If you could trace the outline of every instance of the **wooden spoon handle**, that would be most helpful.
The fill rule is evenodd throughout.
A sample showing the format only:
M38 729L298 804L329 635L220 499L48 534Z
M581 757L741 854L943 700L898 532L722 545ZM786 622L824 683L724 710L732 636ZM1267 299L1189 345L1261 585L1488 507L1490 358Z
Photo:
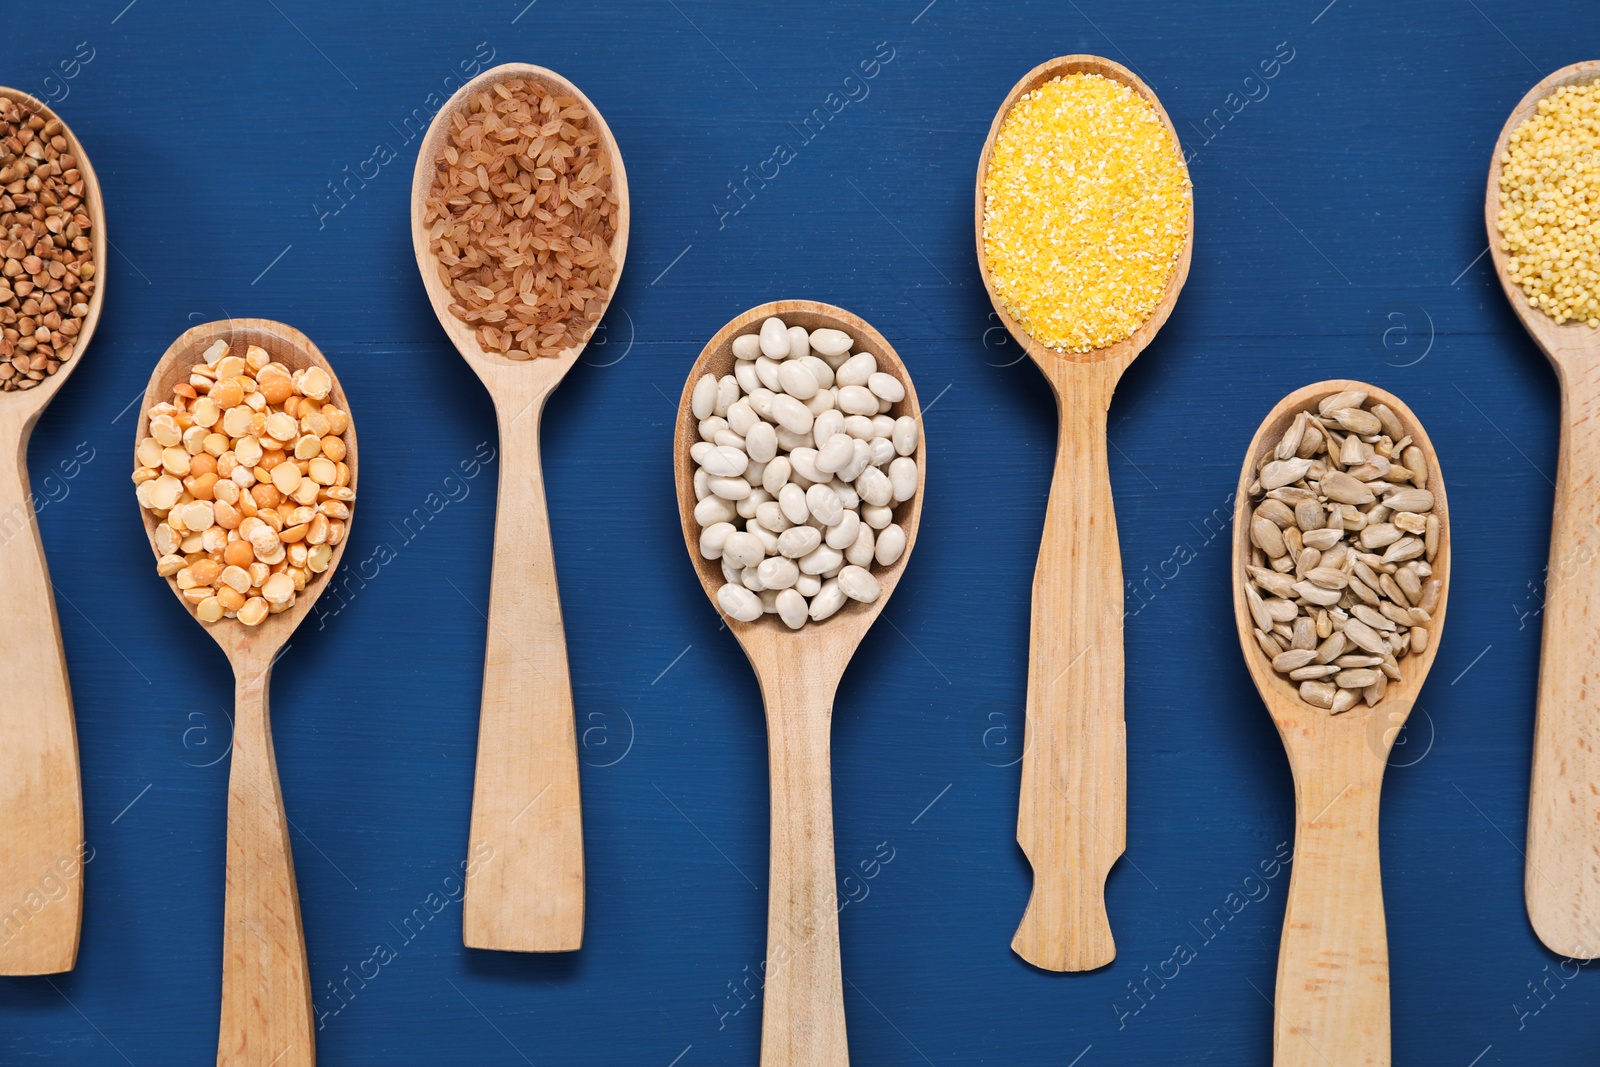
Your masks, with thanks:
M1296 768L1297 822L1294 854L1279 955L1275 1003L1274 1067L1387 1067L1390 1063L1390 1002L1388 952L1380 870L1378 824L1382 762L1373 775L1364 737L1359 737L1348 774L1319 765L1316 774Z
M574 951L581 946L585 907L584 860L574 709L540 458L538 404L502 412L499 490L476 775L470 834L470 856L483 858L468 874L464 908L464 942L468 947L527 952Z
M1125 740L1123 710L1123 596L1121 564L1107 465L1106 412L1115 378L1089 367L1057 384L1060 425L1058 451L1033 589L1026 725L1017 838L1033 869L1033 891L1011 947L1037 967L1058 971L1080 971L1104 966L1114 958L1115 948L1104 901L1105 878L1125 847Z
M78 948L82 902L83 821L77 741L66 666L43 548L36 525L26 468L26 434L12 457L0 458L0 660L5 676L0 689L0 917L0 975L48 974L72 970Z
M1530 920L1541 941L1551 950L1572 958L1600 957L1600 799L1593 788L1600 779L1600 586L1592 576L1600 551L1600 500L1593 485L1600 472L1600 387L1600 382L1564 383L1563 421L1550 553L1544 589L1544 625L1530 794L1524 895Z
M761 1067L845 1067L849 1061L843 1000L831 796L830 737L833 684L789 684L786 678L764 686L767 709L771 805L768 935L764 991Z
M287 821L278 777L267 706L269 668L238 667L236 706L229 783L223 970L218 1067L312 1067L315 1058L309 973Z

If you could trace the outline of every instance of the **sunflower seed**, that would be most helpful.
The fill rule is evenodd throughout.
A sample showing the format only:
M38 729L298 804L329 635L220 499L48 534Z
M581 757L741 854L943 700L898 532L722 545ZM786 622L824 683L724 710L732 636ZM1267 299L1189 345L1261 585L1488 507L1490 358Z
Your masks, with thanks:
M1257 476L1248 488L1253 509L1245 513L1250 544L1245 593L1257 643L1277 672L1298 685L1301 700L1340 715L1363 701L1374 706L1385 698L1387 683L1401 679L1400 659L1427 651L1434 611L1443 594L1441 580L1431 577L1443 534L1443 518L1436 513L1427 457L1407 432L1393 405L1370 403L1367 389L1350 389L1322 398L1313 411L1299 410L1281 435L1256 461Z

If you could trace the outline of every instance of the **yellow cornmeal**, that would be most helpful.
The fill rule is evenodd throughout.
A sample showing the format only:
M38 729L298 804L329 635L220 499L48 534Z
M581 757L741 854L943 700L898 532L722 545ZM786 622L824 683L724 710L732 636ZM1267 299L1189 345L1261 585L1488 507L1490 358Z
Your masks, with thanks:
M1561 87L1537 103L1537 112L1512 131L1501 157L1500 191L1502 206L1498 221L1509 274L1532 302L1560 324L1573 319L1600 328L1600 193L1600 86L1593 84Z
M1094 73L1054 78L1019 98L1006 116L997 135L985 180L984 252L994 287L1003 305L1034 339L1052 349L1074 352L1095 351L1130 337L1159 304L1186 241L1192 190L1178 147L1153 107L1129 87Z

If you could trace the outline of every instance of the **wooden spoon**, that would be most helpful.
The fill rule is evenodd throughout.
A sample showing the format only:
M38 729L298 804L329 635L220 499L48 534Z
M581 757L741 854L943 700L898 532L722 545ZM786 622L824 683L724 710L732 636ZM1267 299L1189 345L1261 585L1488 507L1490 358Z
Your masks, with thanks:
M1430 439L1412 411L1392 394L1365 383L1333 379L1296 390L1272 409L1249 445L1236 495L1232 569L1236 622L1247 668L1279 731L1291 765L1296 791L1295 851L1280 949L1275 1005L1275 1067L1373 1067L1390 1064L1390 1010L1388 953L1380 872L1378 823L1381 782L1394 739L1406 721L1437 653L1449 595L1450 529L1444 483ZM1323 397L1348 389L1361 389L1393 410L1428 460L1428 482L1443 529L1432 575L1443 583L1426 650L1400 659L1401 680L1388 682L1384 698L1370 709L1363 703L1337 716L1301 701L1296 684L1277 672L1253 636L1254 625L1243 591L1251 550L1249 528L1255 505L1248 495L1264 451L1274 447L1299 411L1313 409Z
M598 109L571 82L542 67L514 62L492 68L462 86L436 115L421 146L413 181L411 217L414 252L427 294L442 327L492 395L500 427L500 479L476 774L469 843L470 855L494 857L468 870L462 932L468 947L529 952L573 951L581 946L585 909L583 845L574 709L540 457L540 425L544 403L581 354L590 337L552 359L518 361L484 350L473 328L450 313L451 296L440 281L424 221L424 205L435 179L435 162L448 143L451 119L471 96L509 78L532 80L580 100L592 117L612 161L613 181L620 209L611 253L616 262L608 304L620 279L630 230L628 186L619 147Z
M229 787L222 1002L217 1064L244 1067L307 1067L315 1061L310 981L286 815L279 783L268 715L268 681L273 666L295 629L327 586L349 541L348 534L333 550L328 570L308 583L291 607L252 627L232 619L200 624L226 653L236 675L235 712ZM135 443L148 435L148 408L171 398L174 385L188 381L190 369L216 340L227 341L233 355L243 356L248 346L258 346L292 370L318 365L333 379L332 402L349 412L347 397L326 358L304 334L281 323L258 319L234 319L200 325L179 336L155 367L141 409ZM357 445L353 419L344 437L352 490L357 482ZM141 507L142 519L154 550L157 519ZM193 614L171 576L166 579L188 614Z
M1058 971L1088 970L1110 963L1116 952L1104 901L1105 878L1126 845L1126 752L1123 713L1123 581L1107 461L1107 415L1114 389L1122 374L1168 319L1189 271L1193 236L1192 203L1185 244L1160 303L1131 337L1110 347L1086 353L1063 353L1042 346L1010 315L995 291L984 251L985 180L996 137L1007 114L1021 96L1053 78L1076 73L1095 73L1130 86L1152 105L1176 145L1177 133L1153 92L1128 69L1101 56L1075 55L1055 58L1029 71L1012 89L997 112L977 166L975 228L980 273L1000 321L1042 370L1056 395L1059 420L1058 450L1033 588L1025 739L1017 838L1035 873L1032 895L1012 943L1013 951L1037 967Z
M1525 879L1525 902L1534 931L1548 948L1570 958L1600 957L1600 797L1593 788L1600 782L1600 687L1590 684L1600 665L1600 587L1587 576L1588 567L1600 553L1600 499L1593 489L1600 465L1600 331L1580 323L1560 324L1532 304L1509 276L1499 228L1501 159L1512 131L1533 114L1539 101L1561 86L1586 84L1600 78L1600 61L1585 61L1560 69L1534 86L1512 111L1496 143L1488 175L1485 218L1493 265L1514 311L1555 368L1562 394L1562 425L1548 571L1545 585L1544 624L1529 806Z
M761 1064L765 1067L840 1067L848 1062L839 944L831 798L830 733L834 695L848 662L895 589L916 541L925 482L926 441L916 452L919 486L917 494L897 507L894 520L906 531L906 548L894 565L873 569L882 591L871 605L850 601L832 617L792 632L772 613L750 623L723 617L753 665L763 696L768 726L771 817L767 962L765 973ZM895 350L872 326L848 311L812 300L784 300L756 306L733 319L707 343L687 378L680 405L674 452L676 484L686 545L707 596L716 604L716 591L726 582L719 565L700 556L691 446L701 438L689 407L694 385L706 372L721 377L733 371L732 339L755 329L770 315L806 329L833 328L851 335L855 350L872 352L880 368L902 382L907 396L888 413L920 418L920 408L910 375Z
M84 207L91 219L96 285L71 358L32 389L0 393L0 446L12 459L0 465L0 621L0 656L7 682L0 690L0 912L22 906L30 915L25 925L0 935L0 975L48 974L72 970L78 950L82 904L83 821L77 741L67 669L45 556L35 517L27 468L28 441L40 415L81 361L103 310L107 255L105 212L98 180L79 141L63 123L62 131L77 159L84 186ZM18 90L0 87L0 95L54 123L60 119L44 103ZM31 904L48 896L53 902L34 911Z

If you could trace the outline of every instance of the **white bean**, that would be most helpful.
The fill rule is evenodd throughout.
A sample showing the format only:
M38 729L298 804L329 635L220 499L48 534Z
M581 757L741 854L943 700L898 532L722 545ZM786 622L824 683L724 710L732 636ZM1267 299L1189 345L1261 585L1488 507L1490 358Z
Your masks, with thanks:
M702 466L714 477L731 478L743 475L748 467L748 456L740 448L724 444L714 446L704 453L700 460Z
M902 416L896 420L893 432L891 436L896 452L902 456L909 456L915 451L920 437L920 430L917 420L910 416Z
M737 360L754 360L761 352L760 337L756 334L747 334L735 338L732 343L732 352Z
M804 433L796 433L784 426L777 426L775 430L778 447L782 450L791 452L799 448L814 448L814 435L808 431Z
M691 410L697 420L703 420L710 417L714 414L718 388L716 376L705 374L697 381L692 393Z
M835 473L850 463L855 453L855 440L842 432L837 432L828 437L819 450L815 465L820 472L827 474Z
M745 446L744 438L730 429L721 429L714 434L711 440L713 444L730 446L742 450Z
M709 476L702 468L697 467L694 476L694 489L697 501L702 500L710 495ZM235 472L236 475L241 471L249 472L241 465Z
M724 560L719 563L725 580L731 584L737 585L741 584L742 569L734 567Z
M852 483L870 464L871 458L870 444L860 439L854 439L852 447L853 454L850 462L837 473L838 478Z
M866 416L876 414L878 410L878 399L863 385L847 385L839 388L836 404L840 410L849 414Z
M756 463L766 464L775 458L777 451L776 433L772 426L763 422L757 422L744 437L744 446L750 460Z
M804 525L810 516L805 490L792 482L783 486L778 494L777 499L786 518L795 525Z
M846 598L835 578L825 581L810 603L809 614L812 621L822 621L832 616L842 607Z
M708 442L712 441L717 433L730 428L725 419L716 416L712 416L699 422L697 430L701 439Z
M846 514L854 513L859 507L861 502L859 495L851 484L836 477L828 484L837 495Z
M735 376L730 374L722 377L718 383L718 390L713 413L718 416L725 417L730 406L740 398L740 387Z
M794 560L783 556L770 556L761 561L758 574L762 583L767 589L786 589L792 587L799 576L798 567Z
M876 433L872 419L860 414L853 414L846 417L844 425L845 432L857 439L869 441L873 438L881 435Z
M891 440L886 437L874 437L869 444L870 464L880 468L895 458L896 452Z
M780 591L776 590L765 589L758 594L761 601L764 614L773 614L777 612L777 599Z
M860 510L861 521L874 530L880 530L888 526L893 521L893 511L892 507L863 504Z
M892 434L896 420L890 416L881 413L874 416L870 420L873 426L873 432L871 437L886 437Z
M873 603L880 594L880 585L877 578L863 567L852 565L842 569L837 579L839 588L846 596L863 603Z
M756 520L766 529L780 535L793 526L783 512L780 504L773 499L759 504L756 510Z
M722 498L735 501L744 499L750 495L751 487L743 477L717 477L713 476L708 479L708 487L712 493Z
M835 385L835 372L825 361L814 355L807 355L801 358L801 362L812 372L818 383L820 389L828 389Z
M819 471L814 464L818 454L815 448L803 447L794 449L789 454L792 471L809 482L826 482L829 478L828 474Z
M727 539L737 531L732 522L722 521L703 528L699 540L699 549L703 558L709 561L714 561L722 558Z
M770 421L774 421L771 404L775 393L759 385L750 391L747 397L748 404L759 417Z
M760 597L755 593L738 585L730 583L721 587L717 593L717 601L720 608L730 617L738 621L751 622L761 617L763 609Z
M789 355L790 345L787 326L778 317L770 317L761 324L759 335L759 345L762 354L772 359L783 359Z
M740 584L747 589L759 593L765 589L759 579L759 570L755 567L745 567L740 572Z
M836 404L835 389L819 389L814 395L803 402L815 417L831 410L835 410Z
M745 531L736 531L727 536L722 548L722 556L733 565L743 568L755 567L760 563L764 555L764 549L760 541L756 536Z
M735 502L736 513L742 518L749 519L754 517L760 504L768 501L770 497L758 486L754 486L749 495Z
M824 536L825 541L829 546L842 551L854 543L862 525L858 513L852 510L845 513L840 523L827 529Z
M906 392L902 383L892 375L882 372L875 372L869 376L866 384L870 391L878 397L891 403L895 403L904 399Z
M784 392L802 401L810 399L818 394L819 384L814 373L804 363L793 360L786 360L777 367L777 377Z
M704 529L718 523L728 523L738 514L730 502L715 496L709 496L697 503L694 512L696 522Z
M815 596L820 589L823 581L819 576L802 573L795 583L794 590L807 598Z
M761 543L764 554L769 556L778 552L778 538L774 533L763 526L756 518L753 517L745 523L745 532L754 537ZM770 583L764 583L770 587Z
M776 605L778 617L792 630L796 630L803 626L808 616L808 605L803 594L792 588L785 588L776 595Z
M806 502L811 514L824 526L833 526L842 521L843 507L838 495L831 487L825 484L815 484L806 490Z
M762 479L762 487L776 498L784 485L789 483L791 468L790 460L782 456L777 456L765 464Z
M916 492L918 480L918 473L916 461L908 457L898 457L890 463L888 474L893 490L894 501L898 503L910 499Z
M808 332L801 326L790 326L787 331L789 342L788 358L792 360L807 358L810 353L810 348Z
M865 386L871 374L877 372L877 362L870 352L857 352L837 369L835 379L839 386Z
M810 347L822 356L840 356L849 352L853 342L849 335L840 330L829 328L821 328L811 332L809 336Z
M844 558L840 551L823 544L799 560L799 570L805 574L824 575L840 566Z
M867 467L857 478L855 484L858 493L866 504L880 507L889 504L894 494L893 486L889 477L876 467Z
M834 409L815 415L812 431L814 438L820 442L825 443L835 434L844 433L845 418L844 414Z
M742 391L747 394L759 385L759 379L756 374L753 362L754 356L750 356L749 360L737 362L734 367L734 375Z
M857 567L870 567L873 559L875 548L875 538L874 531L864 524L860 524L856 540L844 552L844 556L847 563Z
M890 524L877 534L874 557L877 563L885 567L893 565L898 560L905 550L907 539L903 529L899 524Z
M781 382L778 372L779 363L763 355L757 358L754 364L758 379L764 387L774 392L781 390Z
M796 434L805 434L810 431L815 418L800 400L785 394L774 394L771 400L771 408L773 416L779 425Z
M777 540L777 550L781 555L793 559L797 559L807 555L819 546L823 539L821 532L808 525L790 527L781 533Z
M761 421L759 417L747 400L742 399L729 406L726 424L733 432L747 438L751 429Z

